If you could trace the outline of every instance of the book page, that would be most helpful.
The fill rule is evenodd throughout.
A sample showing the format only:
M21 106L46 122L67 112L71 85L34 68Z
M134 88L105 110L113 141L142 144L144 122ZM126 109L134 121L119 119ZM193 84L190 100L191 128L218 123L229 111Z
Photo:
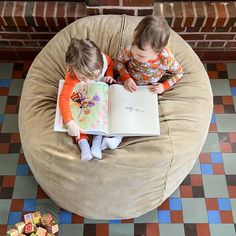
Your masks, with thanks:
M88 84L82 83L77 84L72 93L70 101L70 105L72 116L75 121L81 129L85 130L85 133L91 134L108 133L108 84L101 82L92 82ZM62 116L60 116L58 123L63 126ZM64 125L64 129L66 128ZM61 131L63 130L58 130Z
M59 98L64 82L64 80L59 80L58 91L57 100L56 111L54 125L54 131L65 132L67 131L66 127L63 123L63 119L60 112L59 103Z
M125 89L123 85L111 85L109 92L110 126L110 134L113 135L136 136L147 136L158 135L160 134L159 121L157 94L151 93L147 86L138 86L138 90L134 92L130 92Z

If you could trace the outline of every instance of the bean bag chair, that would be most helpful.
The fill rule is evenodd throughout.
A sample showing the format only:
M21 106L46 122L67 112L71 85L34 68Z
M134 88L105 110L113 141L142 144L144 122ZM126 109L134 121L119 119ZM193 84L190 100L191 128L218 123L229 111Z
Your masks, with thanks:
M159 107L161 135L157 137L128 137L124 139L119 148L113 151L109 150L104 151L102 160L94 160L84 163L80 162L80 152L78 147L66 133L54 132L53 129L59 80L63 78L66 70L65 59L65 53L72 37L83 38L89 38L95 42L104 53L116 58L120 50L129 45L131 41L131 36L136 26L142 18L138 17L122 15L99 15L80 19L69 25L57 34L43 49L34 60L25 80L22 93L19 112L19 128L24 154L34 176L41 187L60 207L85 217L96 219L123 219L137 217L157 207L174 192L190 171L199 155L207 136L213 105L213 98L208 76L200 60L188 44L172 30L168 46L174 53L176 58L183 68L184 76L172 89L159 96Z

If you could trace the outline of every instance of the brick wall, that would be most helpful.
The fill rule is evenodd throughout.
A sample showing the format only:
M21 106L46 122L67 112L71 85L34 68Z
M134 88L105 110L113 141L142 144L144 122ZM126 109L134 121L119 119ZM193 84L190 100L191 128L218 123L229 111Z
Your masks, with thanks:
M123 14L144 16L152 14L159 15L163 15L167 20L172 29L179 33L192 47L203 61L236 61L236 2L193 2L187 1L179 2L165 2L150 0L87 0L85 1L69 1L65 2L59 1L0 1L0 60L18 60L33 59L41 49L56 33L67 25L75 20L89 15L106 14Z
M167 20L172 29L179 33L181 37L187 41L197 53L202 60L207 61L236 61L236 2L192 2L159 3L155 3L154 10L154 15L163 15Z

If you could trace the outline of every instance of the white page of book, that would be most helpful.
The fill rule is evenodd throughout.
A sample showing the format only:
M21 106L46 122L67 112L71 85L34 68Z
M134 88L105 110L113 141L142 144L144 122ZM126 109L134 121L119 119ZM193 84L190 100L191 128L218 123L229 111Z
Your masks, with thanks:
M113 135L136 136L155 136L160 134L159 120L158 105L158 101L157 94L150 92L147 86L138 86L138 90L134 92L130 92L125 89L123 85L110 85L109 96L110 128L110 134Z
M63 119L60 113L59 102L59 98L64 82L64 80L60 80L59 83L58 91L57 100L56 111L54 125L54 131L66 132L67 130L65 126L63 124Z

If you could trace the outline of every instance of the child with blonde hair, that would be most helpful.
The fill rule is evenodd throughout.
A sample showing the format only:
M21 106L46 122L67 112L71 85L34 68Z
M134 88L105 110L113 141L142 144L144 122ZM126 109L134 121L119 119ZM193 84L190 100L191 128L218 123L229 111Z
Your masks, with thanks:
M99 49L95 43L88 39L79 39L73 38L70 44L66 53L66 57L67 71L65 76L65 80L59 99L59 103L60 111L62 115L64 122L68 129L68 135L76 137L76 141L81 149L81 161L89 161L94 157L98 159L102 159L101 145L103 136L98 135L94 136L92 142L91 149L88 140L88 135L83 133L83 132L73 119L70 108L69 102L74 88L78 83L82 83L85 85L93 81L102 81L108 83L114 82L113 75L113 66L114 64L111 58L107 55L101 53Z

